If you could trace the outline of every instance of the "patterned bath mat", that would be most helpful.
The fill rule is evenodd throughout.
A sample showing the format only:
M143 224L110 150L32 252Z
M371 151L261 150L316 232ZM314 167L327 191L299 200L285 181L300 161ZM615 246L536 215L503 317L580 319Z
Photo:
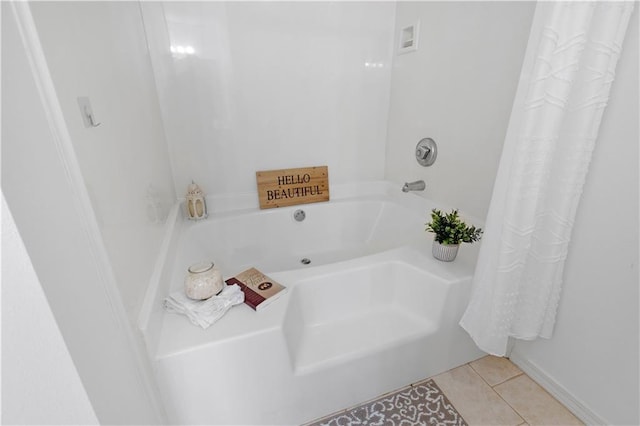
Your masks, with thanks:
M340 412L312 423L307 426L354 426L358 425L381 426L446 425L466 426L467 424L433 380L422 382L381 397L348 410Z

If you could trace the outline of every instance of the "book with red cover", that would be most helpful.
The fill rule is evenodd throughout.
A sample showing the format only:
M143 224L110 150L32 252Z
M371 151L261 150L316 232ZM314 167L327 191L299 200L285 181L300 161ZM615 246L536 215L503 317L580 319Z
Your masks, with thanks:
M265 307L285 293L287 288L267 276L261 272L254 268L250 268L225 281L227 285L238 284L245 295L245 303L255 310L258 311Z

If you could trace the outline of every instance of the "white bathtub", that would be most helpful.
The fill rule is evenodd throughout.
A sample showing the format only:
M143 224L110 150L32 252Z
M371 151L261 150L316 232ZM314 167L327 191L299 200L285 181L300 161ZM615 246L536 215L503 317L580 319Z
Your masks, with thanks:
M431 239L423 227L434 204L419 195L402 193L399 185L382 182L331 188L331 202L260 211L253 207L231 210L220 207L205 222L188 222L175 213L175 225L168 236L141 315L141 323L170 422L184 424L300 424L466 363L483 355L457 324L466 305L477 248L466 245L454 263L437 262L430 254ZM244 305L236 306L206 331L193 326L183 317L163 313L159 306L163 296L181 288L184 272L191 263L213 259L227 277L253 265L288 287L289 292L259 313ZM301 222L294 221L293 211L303 209L307 218ZM312 260L307 266L299 261L304 258Z

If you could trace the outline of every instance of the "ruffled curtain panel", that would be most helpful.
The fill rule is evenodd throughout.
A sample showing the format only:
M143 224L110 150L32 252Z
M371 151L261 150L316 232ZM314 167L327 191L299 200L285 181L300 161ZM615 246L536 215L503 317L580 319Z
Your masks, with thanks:
M471 300L460 323L482 350L495 355L505 356L509 337L531 340L540 337L551 338L560 296L564 264L567 254L573 223L604 110L606 106L627 26L633 7L633 2L539 2L528 47L536 51L527 53L498 171L485 228L485 233L474 277Z

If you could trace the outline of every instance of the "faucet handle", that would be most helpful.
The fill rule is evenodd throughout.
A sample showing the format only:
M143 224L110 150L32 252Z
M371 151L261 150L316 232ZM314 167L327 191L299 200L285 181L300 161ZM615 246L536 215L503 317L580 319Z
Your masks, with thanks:
M431 151L431 149L425 146L418 146L416 149L416 157L420 159L425 160L428 156Z
M432 165L435 161L437 156L437 146L434 140L430 138L423 138L417 143L415 151L415 156L418 163L423 166L428 166Z

